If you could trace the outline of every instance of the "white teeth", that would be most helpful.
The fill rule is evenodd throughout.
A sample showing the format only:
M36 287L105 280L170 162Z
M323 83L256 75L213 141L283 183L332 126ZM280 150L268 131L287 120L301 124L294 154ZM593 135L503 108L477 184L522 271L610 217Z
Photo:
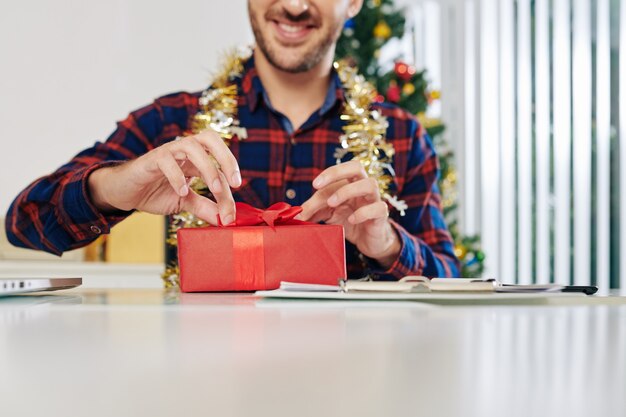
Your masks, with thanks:
M295 26L282 23L279 23L279 27L286 32L294 33L303 30L303 26Z

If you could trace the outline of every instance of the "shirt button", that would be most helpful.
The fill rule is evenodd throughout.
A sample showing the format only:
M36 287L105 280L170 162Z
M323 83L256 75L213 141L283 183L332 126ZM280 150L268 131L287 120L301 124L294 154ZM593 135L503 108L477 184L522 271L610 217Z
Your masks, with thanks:
M294 199L296 197L296 193L294 189L288 189L286 192L286 197L289 199Z
M94 225L93 224L90 228L91 231L96 234L100 234L102 233L100 228Z

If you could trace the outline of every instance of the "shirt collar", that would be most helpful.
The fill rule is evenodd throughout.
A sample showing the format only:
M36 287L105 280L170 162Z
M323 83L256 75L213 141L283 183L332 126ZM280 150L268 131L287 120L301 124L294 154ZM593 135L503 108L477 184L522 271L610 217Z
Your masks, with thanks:
M254 63L254 53L250 59L245 62L242 76L241 87L243 94L246 98L247 105L252 113L256 110L261 100L266 100L267 104L271 106L267 97L265 89L256 70ZM342 84L337 73L333 67L331 74L331 79L325 99L319 110L320 117L324 115L332 109L338 101L344 101L344 93Z

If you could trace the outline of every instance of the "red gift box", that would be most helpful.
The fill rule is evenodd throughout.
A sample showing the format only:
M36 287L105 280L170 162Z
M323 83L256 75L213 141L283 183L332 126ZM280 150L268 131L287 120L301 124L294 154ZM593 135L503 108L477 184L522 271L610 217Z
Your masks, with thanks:
M283 203L274 204L264 211L242 203L237 203L236 223L227 226L179 229L177 233L181 291L186 292L234 291L249 291L277 289L282 281L318 284L337 285L339 280L346 278L344 231L341 225L323 225L298 221L293 218L303 209Z

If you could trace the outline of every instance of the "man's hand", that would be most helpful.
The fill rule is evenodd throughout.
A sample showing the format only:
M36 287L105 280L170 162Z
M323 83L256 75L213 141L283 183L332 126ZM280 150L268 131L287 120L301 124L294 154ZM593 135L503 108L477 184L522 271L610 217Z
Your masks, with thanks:
M313 182L313 187L317 190L312 197L303 204L303 211L297 218L301 220L315 222L323 221L329 224L341 224L345 227L346 239L356 245L360 252L367 256L376 260L385 268L390 267L399 255L401 248L400 239L388 220L388 206L381 198L376 180L368 177L362 165L357 161L350 161L325 169Z
M212 224L216 224L218 212L223 224L228 224L235 220L235 205L230 187L239 187L242 181L237 161L219 136L210 130L199 134L178 139L163 145L136 159L114 167L108 167L96 170L88 178L89 189L93 202L101 211L124 210L135 209L155 214L173 214L182 211L187 211ZM195 193L189 187L190 177L201 177L215 197L216 203ZM214 157L216 164L209 156Z

